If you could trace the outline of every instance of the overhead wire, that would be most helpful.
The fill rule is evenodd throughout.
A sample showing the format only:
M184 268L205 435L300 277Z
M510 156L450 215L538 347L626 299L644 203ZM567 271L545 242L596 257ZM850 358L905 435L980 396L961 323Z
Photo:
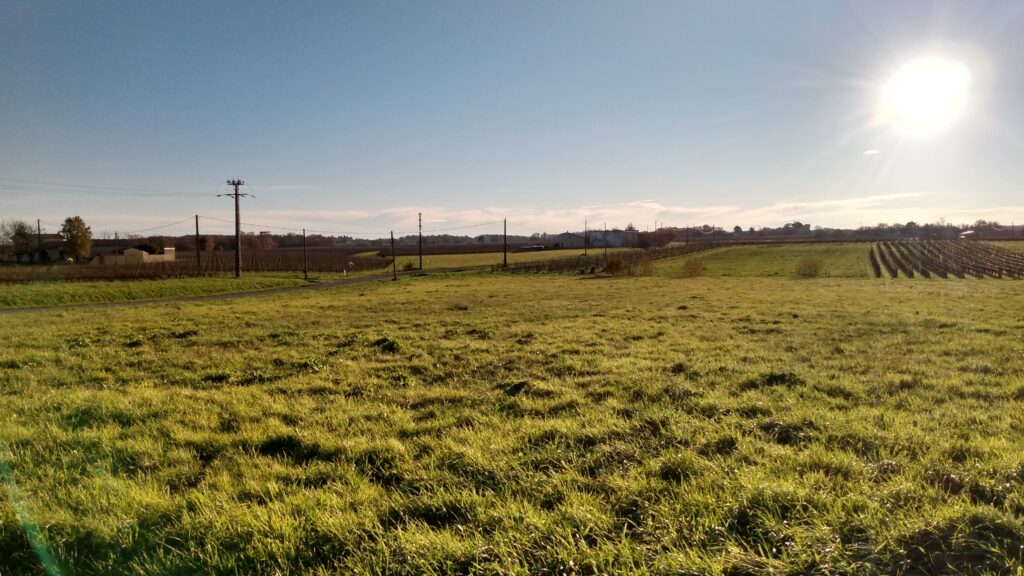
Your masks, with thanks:
M361 234L372 235L386 235L391 231L383 232L355 231L343 232L331 230L304 228L307 233L322 234L327 234L339 236L349 236ZM242 221L241 225L257 228L263 228L281 230L298 233L303 231L303 228L296 228L273 225ZM234 225L235 221L201 215L200 218L211 220Z
M432 233L473 228L496 224L503 222L503 219L481 223L459 226L422 230L423 233ZM292 210L318 215L322 214L316 211L284 204L264 198L253 197L259 202L265 203ZM393 231L386 232L349 232L344 235L361 234L385 234ZM416 234L418 231L411 232L399 231L394 231L397 235L405 235ZM335 233L330 231L305 229L308 231L313 231L319 233ZM266 187L247 185L251 188L258 190ZM269 228L274 228L271 226L263 226Z
M142 198L155 197L210 197L211 194L178 192L152 189L63 183L47 181L0 178L0 191L47 193L94 196L126 196ZM401 236L415 235L420 232L430 234L483 227L502 223L503 219L479 223L412 231L340 231L325 229L304 229L308 233L347 236L369 235L374 236L385 236L392 233ZM241 222L246 226L300 233L302 228L290 227L249 222ZM319 215L317 211L297 207L249 195L252 199L283 208ZM192 219L186 218L175 222L128 232L124 234L138 234L170 227ZM200 217L233 225L234 221L205 216ZM41 223L58 228L62 225L48 222ZM249 186L259 190L261 186Z
M423 230L424 233L431 233L465 229L481 227L490 225L495 224L501 223L505 220L500 219L495 221L481 223L447 228L442 228L427 230Z
M180 220L171 223L165 224L143 229L134 231L125 232L125 234L137 234L170 227L176 225L192 220L194 216L190 216Z
M123 196L143 198L152 197L202 197L207 195L194 193L110 187L78 185L36 181L29 181L0 178L0 189L13 192L29 192L47 194L60 194L94 196Z

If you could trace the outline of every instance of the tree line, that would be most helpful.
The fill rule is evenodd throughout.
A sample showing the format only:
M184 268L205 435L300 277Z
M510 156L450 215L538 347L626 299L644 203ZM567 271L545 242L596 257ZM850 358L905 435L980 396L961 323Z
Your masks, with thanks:
M756 241L760 240L877 241L911 239L953 239L966 232L979 239L1024 238L1024 229L979 219L973 224L954 225L944 222L921 224L914 222L862 226L855 229L825 228L797 221L776 227L746 228L737 225L728 230L708 224L688 227L662 227L651 232L639 232L637 238L639 248L662 247L673 242L689 242ZM23 220L0 220L0 261L12 259L21 263L44 263L53 261L51 254L57 241L52 234L41 235L38 228ZM347 246L390 247L390 239L361 239L345 236L257 233L247 232L242 235L242 250L298 249L305 245L311 248ZM112 247L114 240L109 233L94 241L92 231L80 216L65 218L59 232L59 259L79 262L90 257L94 245ZM196 248L197 237L193 234L175 237L126 235L120 238L120 248L135 247L151 253L159 253L171 245L182 253L192 253ZM423 243L434 247L477 244L501 244L501 235L460 236L440 234L424 236ZM198 236L199 249L205 252L235 250L234 235L207 235ZM537 233L530 236L509 235L509 244L542 243L550 239L548 234ZM404 246L415 245L420 241L417 235L405 235L396 239L396 244ZM625 230L637 231L631 223Z
M49 245L44 245L41 232L38 227L33 228L30 223L23 220L1 220L0 225L0 259L12 257L18 262L47 262L51 260ZM74 262L87 258L91 255L93 242L91 229L80 216L72 216L65 219L58 233L60 237L59 255L61 259Z

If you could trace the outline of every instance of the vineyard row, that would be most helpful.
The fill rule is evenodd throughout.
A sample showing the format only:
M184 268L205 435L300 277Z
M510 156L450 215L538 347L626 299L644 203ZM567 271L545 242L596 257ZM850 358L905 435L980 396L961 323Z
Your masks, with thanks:
M511 264L506 267L494 266L493 270L514 273L570 273L591 274L599 272L611 272L629 275L644 273L652 261L695 253L717 247L711 243L692 243L683 245L675 245L658 248L613 253L609 255L601 254Z
M132 264L108 264L0 267L0 282L17 282L43 280L97 280L152 279L220 275L234 272L234 251L212 251L202 253L199 266L194 255L182 254L175 261ZM358 257L344 251L310 250L308 257L308 271L316 273L334 272L338 273L380 269L391 265L391 258L369 257ZM245 272L302 272L304 268L302 251L265 250L243 251L242 268Z
M927 278L935 277L944 278L965 278L969 276L977 278L1024 278L1024 254L981 242L968 240L910 240L891 242L878 242L869 249L868 257L875 278L887 277L894 278L903 277L912 278L916 275Z

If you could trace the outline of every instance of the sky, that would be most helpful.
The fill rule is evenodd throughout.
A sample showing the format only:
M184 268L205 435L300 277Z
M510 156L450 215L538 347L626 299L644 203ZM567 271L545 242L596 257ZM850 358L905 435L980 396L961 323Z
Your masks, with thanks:
M367 237L414 232L421 212L425 232L498 233L505 218L512 234L634 225L643 230L657 225L778 226L795 220L828 227L903 222L1024 221L1024 2L678 1L245 2L64 2L0 0L0 218L40 219L52 232L66 216L81 215L97 233L152 231L185 235L199 213L204 233L228 233L233 212L225 180L243 178L242 219L247 230L310 230ZM878 119L882 87L900 65L926 55L966 64L972 75L966 110L934 135L910 135Z

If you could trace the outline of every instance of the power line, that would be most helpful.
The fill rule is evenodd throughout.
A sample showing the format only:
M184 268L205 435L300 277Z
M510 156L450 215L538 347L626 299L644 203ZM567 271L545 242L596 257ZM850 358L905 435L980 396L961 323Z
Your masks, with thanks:
M188 221L192 220L192 215L181 220L170 223L139 230L133 231L125 232L125 234L137 234L165 228L173 226Z
M296 232L302 231L300 228L293 228L249 222L242 222L242 224L249 227L275 229ZM207 216L200 215L200 218L217 221L223 223L234 224L234 221ZM314 232L311 229L307 231Z
M406 235L412 235L420 232L427 233L432 233L473 228L502 223L505 220L498 220L481 223L459 226L426 230L421 229L416 232L408 232L396 231L396 233ZM284 204L264 198L256 198L257 201L296 211L304 212L315 215L320 216L320 212L315 211ZM387 234L384 232L351 232L344 235L359 234ZM335 233L330 231L320 230L306 229L307 232L322 233ZM299 231L299 229L276 227L288 230ZM272 226L262 226L266 228L276 228ZM321 215L318 219L324 220Z
M386 235L390 232L372 231L355 231L343 232L328 230L324 230L306 229L306 232L310 233L341 236L366 235ZM297 233L301 232L302 228L294 228L250 222L242 222L242 224L248 227L283 230ZM201 218L232 224L234 223L231 221L213 217L200 215Z
M8 191L96 196L166 197L204 197L207 195L194 193L113 187L95 186L9 179L0 178L0 189Z
M239 179L227 180L227 184L234 188L234 192L229 194L218 194L218 197L223 196L233 197L234 201L236 246L235 247L235 274L236 278L241 276L241 230L240 207L240 197L245 196L251 196L251 194L246 194L240 193L239 188L246 183Z
M314 214L319 214L319 212L312 210L301 208L294 206L284 204L264 198L255 198L259 202L270 204L281 208ZM252 187L258 189L261 187ZM265 190L267 188L262 188Z
M423 231L429 233L457 230L480 227L496 224L502 223L505 221L501 219L494 221L468 225L437 229L427 230Z
M305 232L310 233L340 236L372 235L387 236L391 231L342 231L323 229L311 229L307 228ZM246 227L286 231L300 233L303 228L296 228L250 222L242 222ZM502 223L503 219L489 222L439 229L427 230L423 230L424 233L434 233L438 232L474 228ZM200 215L200 218L216 221L224 223L233 224L233 221L208 216ZM417 232L396 231L394 232L399 235L408 236L416 235Z

